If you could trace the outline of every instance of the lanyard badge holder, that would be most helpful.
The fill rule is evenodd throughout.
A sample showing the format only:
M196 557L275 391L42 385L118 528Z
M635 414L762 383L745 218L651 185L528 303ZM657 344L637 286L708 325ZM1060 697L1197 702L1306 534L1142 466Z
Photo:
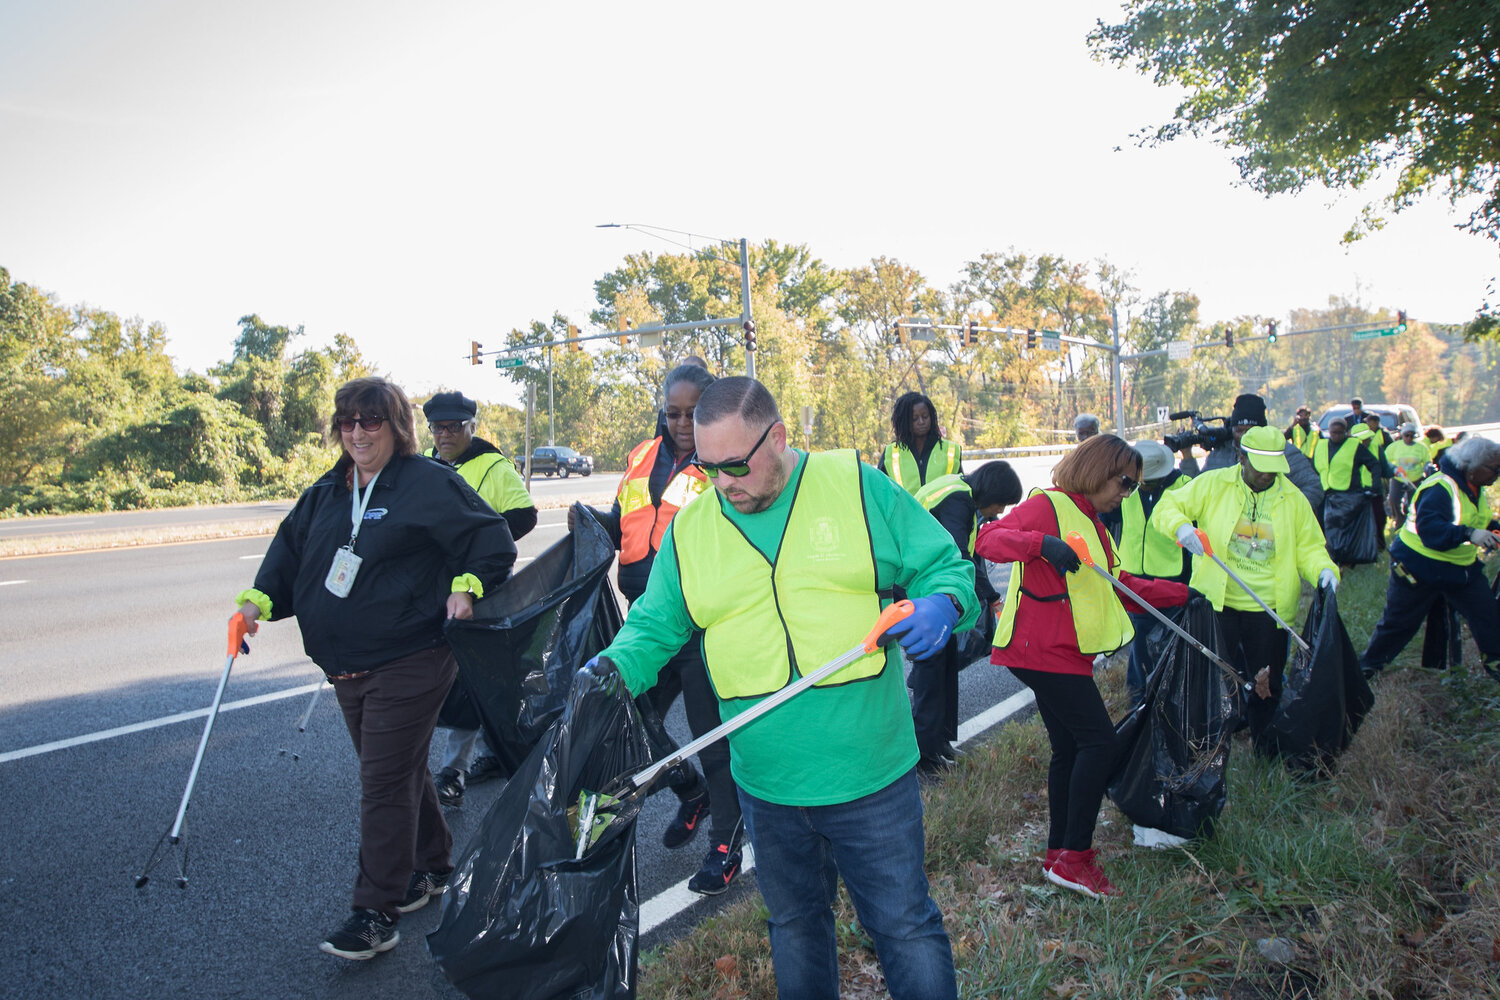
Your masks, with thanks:
M361 498L356 471L351 486L351 536L349 542L335 553L324 584L326 589L335 596L341 598L347 597L351 591L362 560L353 550L364 515L370 501L379 473L372 477Z

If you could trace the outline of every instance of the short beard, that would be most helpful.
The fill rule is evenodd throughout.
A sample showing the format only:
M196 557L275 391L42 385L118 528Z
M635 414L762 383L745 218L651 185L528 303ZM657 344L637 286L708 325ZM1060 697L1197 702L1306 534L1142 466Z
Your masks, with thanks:
M744 500L738 501L730 500L731 505L741 514L752 514L765 511L776 502L784 489L788 480L788 473L782 460L779 456L770 472L765 493L748 494Z

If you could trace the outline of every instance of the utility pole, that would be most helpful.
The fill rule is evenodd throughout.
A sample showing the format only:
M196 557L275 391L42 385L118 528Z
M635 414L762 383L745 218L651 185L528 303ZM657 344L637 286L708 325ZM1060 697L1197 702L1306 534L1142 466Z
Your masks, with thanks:
M549 446L555 445L554 399L553 378L553 347L549 344L547 348L547 353L549 388L548 396L549 410Z
M1111 356L1112 385L1117 429L1121 438L1126 438L1126 429L1123 405L1123 391L1121 367L1121 341L1117 305L1111 302L1113 337Z
M741 322L745 337L746 357L746 375L753 379L755 375L755 356L756 342L751 311L751 286L749 268L747 239L741 237L739 244L742 298Z

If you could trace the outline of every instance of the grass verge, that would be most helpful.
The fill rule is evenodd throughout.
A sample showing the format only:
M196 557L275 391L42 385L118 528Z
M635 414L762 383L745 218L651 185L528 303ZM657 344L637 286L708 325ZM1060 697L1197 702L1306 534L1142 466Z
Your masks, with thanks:
M1040 878L1039 857L1045 844L1047 742L1038 719L1008 726L969 752L949 779L925 790L928 873L954 948L962 997L1061 998L1162 998L1166 1000L1322 1000L1500 997L1500 754L1500 687L1484 675L1434 673L1418 669L1419 638L1376 683L1377 704L1331 778L1308 778L1252 756L1241 736L1231 751L1228 802L1213 837L1174 851L1152 852L1131 847L1131 823L1106 802L1096 840L1101 863L1124 895L1099 903L1054 888ZM759 899L726 911L683 938L643 957L640 995L665 1000L757 1000L776 996ZM874 957L842 893L838 917L843 996L860 1000L887 995ZM1356 648L1362 650L1383 606L1387 563L1348 572L1339 595L1344 620ZM1107 701L1118 715L1123 701L1121 666L1100 676Z

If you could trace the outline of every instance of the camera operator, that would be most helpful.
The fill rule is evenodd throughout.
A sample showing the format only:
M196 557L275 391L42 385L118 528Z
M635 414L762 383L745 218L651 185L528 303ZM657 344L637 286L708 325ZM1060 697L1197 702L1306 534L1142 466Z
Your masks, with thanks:
M1236 398L1226 430L1210 428L1195 416L1195 426L1203 429L1192 435L1180 435L1163 438L1168 447L1184 452L1180 468L1188 476L1198 475L1198 466L1190 454L1191 444L1208 445L1210 452L1204 464L1203 471L1238 465L1240 461L1240 441L1251 427L1268 425L1264 399L1254 394L1242 394ZM1288 464L1287 478L1304 494L1316 514L1323 510L1324 491L1319 473L1307 456L1292 442L1286 441L1283 452ZM1188 437L1199 439L1184 441Z

